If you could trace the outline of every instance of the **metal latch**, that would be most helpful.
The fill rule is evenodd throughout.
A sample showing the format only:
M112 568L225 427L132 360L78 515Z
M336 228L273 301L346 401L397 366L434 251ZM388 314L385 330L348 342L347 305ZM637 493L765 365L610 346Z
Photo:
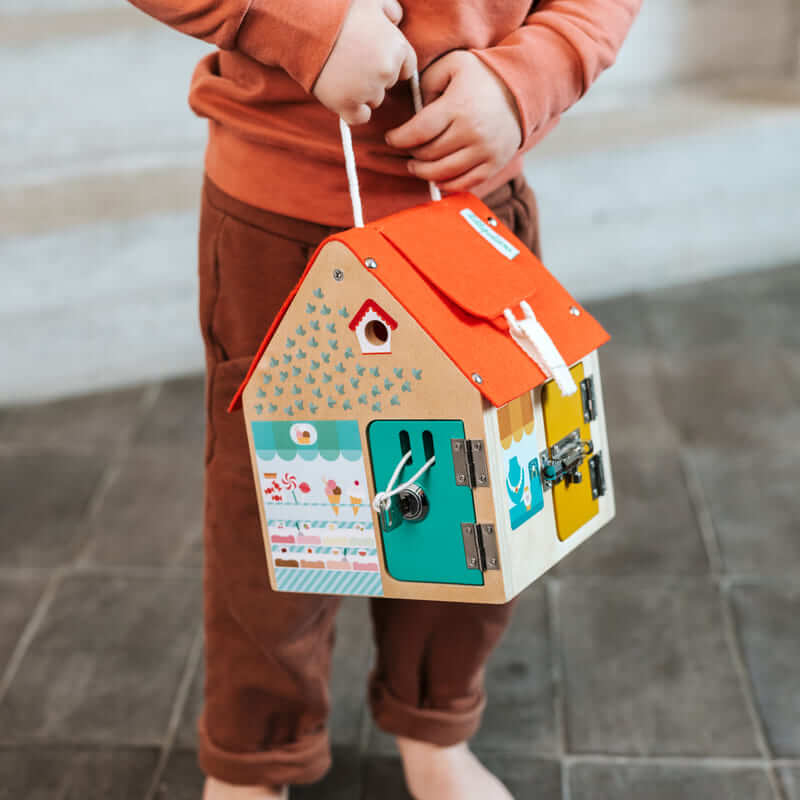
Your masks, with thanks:
M471 569L488 570L499 570L499 558L494 525L488 524L462 523L462 529L467 567Z
M595 393L594 378L590 376L582 380L580 384L583 412L583 417L585 422L591 422L597 418L597 414Z
M472 439L452 439L451 442L456 484L460 486L479 487L489 487L489 479L485 445L482 440Z
M588 464L592 490L592 498L596 499L606 494L607 488L604 467L602 457L602 453L598 452L590 458Z
M540 456L542 484L546 491L554 485L564 482L568 486L573 483L580 483L583 477L579 470L586 457L592 455L594 451L592 440L582 440L580 436L580 429L576 429L555 444L548 450L543 451Z

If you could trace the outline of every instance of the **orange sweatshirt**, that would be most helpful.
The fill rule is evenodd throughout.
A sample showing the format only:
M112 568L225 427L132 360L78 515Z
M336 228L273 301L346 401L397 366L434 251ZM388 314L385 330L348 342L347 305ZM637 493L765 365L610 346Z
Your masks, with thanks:
M348 8L350 0L131 0L137 7L178 30L216 45L219 49L203 58L193 73L189 102L196 114L210 119L206 169L214 184L240 200L263 209L324 224L350 226L352 219L337 118L309 93L334 44ZM470 49L501 77L516 100L523 127L523 143L517 156L503 171L474 191L481 197L522 170L522 154L544 137L556 124L561 114L580 98L603 70L612 64L642 0L488 0L403 0L404 16L401 29L417 53L420 71L440 56L455 49ZM427 200L427 184L407 173L405 154L386 145L383 134L414 114L409 83L395 85L368 124L352 129L366 219L373 219Z

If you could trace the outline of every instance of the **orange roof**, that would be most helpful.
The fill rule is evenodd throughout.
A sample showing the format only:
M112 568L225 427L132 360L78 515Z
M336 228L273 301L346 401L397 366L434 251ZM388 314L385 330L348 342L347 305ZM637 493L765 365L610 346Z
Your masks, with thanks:
M594 318L585 311L521 241L500 223L486 224L493 216L489 208L471 194L457 193L438 201L418 206L330 237L320 247L332 240L341 241L363 263L372 258L378 267L369 271L391 293L490 402L499 407L547 380L546 376L512 339L503 312L508 307L519 317L519 303L526 300L568 364L573 364L609 340L609 336ZM297 291L296 287L269 329L244 382L231 402L230 411L239 406L242 392ZM316 252L297 286L301 284L316 258Z

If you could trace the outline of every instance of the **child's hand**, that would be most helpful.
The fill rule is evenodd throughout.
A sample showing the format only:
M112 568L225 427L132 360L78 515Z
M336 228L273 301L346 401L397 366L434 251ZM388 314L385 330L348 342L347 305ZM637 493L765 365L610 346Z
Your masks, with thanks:
M325 106L340 116L352 126L368 122L373 109L383 104L386 89L391 88L398 80L410 78L416 69L416 57L413 49L398 27L404 13L398 0L352 0L338 38L312 89L314 96Z
M522 142L521 126L515 100L503 81L474 54L462 50L451 52L428 67L421 77L421 85L427 105L408 122L388 132L385 140L392 146L409 151L413 157L408 163L408 170L420 178L436 181L444 191L466 191L490 178L504 167L516 153Z

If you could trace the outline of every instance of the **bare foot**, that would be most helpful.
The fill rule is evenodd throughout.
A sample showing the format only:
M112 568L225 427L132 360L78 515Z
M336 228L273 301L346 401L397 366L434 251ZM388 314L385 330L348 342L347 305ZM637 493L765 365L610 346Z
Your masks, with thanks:
M426 742L400 737L395 737L402 759L407 788L415 800L514 800L500 780L485 767L470 750L466 742L447 747L441 747Z
M266 787L237 786L224 783L213 778L207 778L204 789L203 800L289 800L288 787L284 787L277 789Z

